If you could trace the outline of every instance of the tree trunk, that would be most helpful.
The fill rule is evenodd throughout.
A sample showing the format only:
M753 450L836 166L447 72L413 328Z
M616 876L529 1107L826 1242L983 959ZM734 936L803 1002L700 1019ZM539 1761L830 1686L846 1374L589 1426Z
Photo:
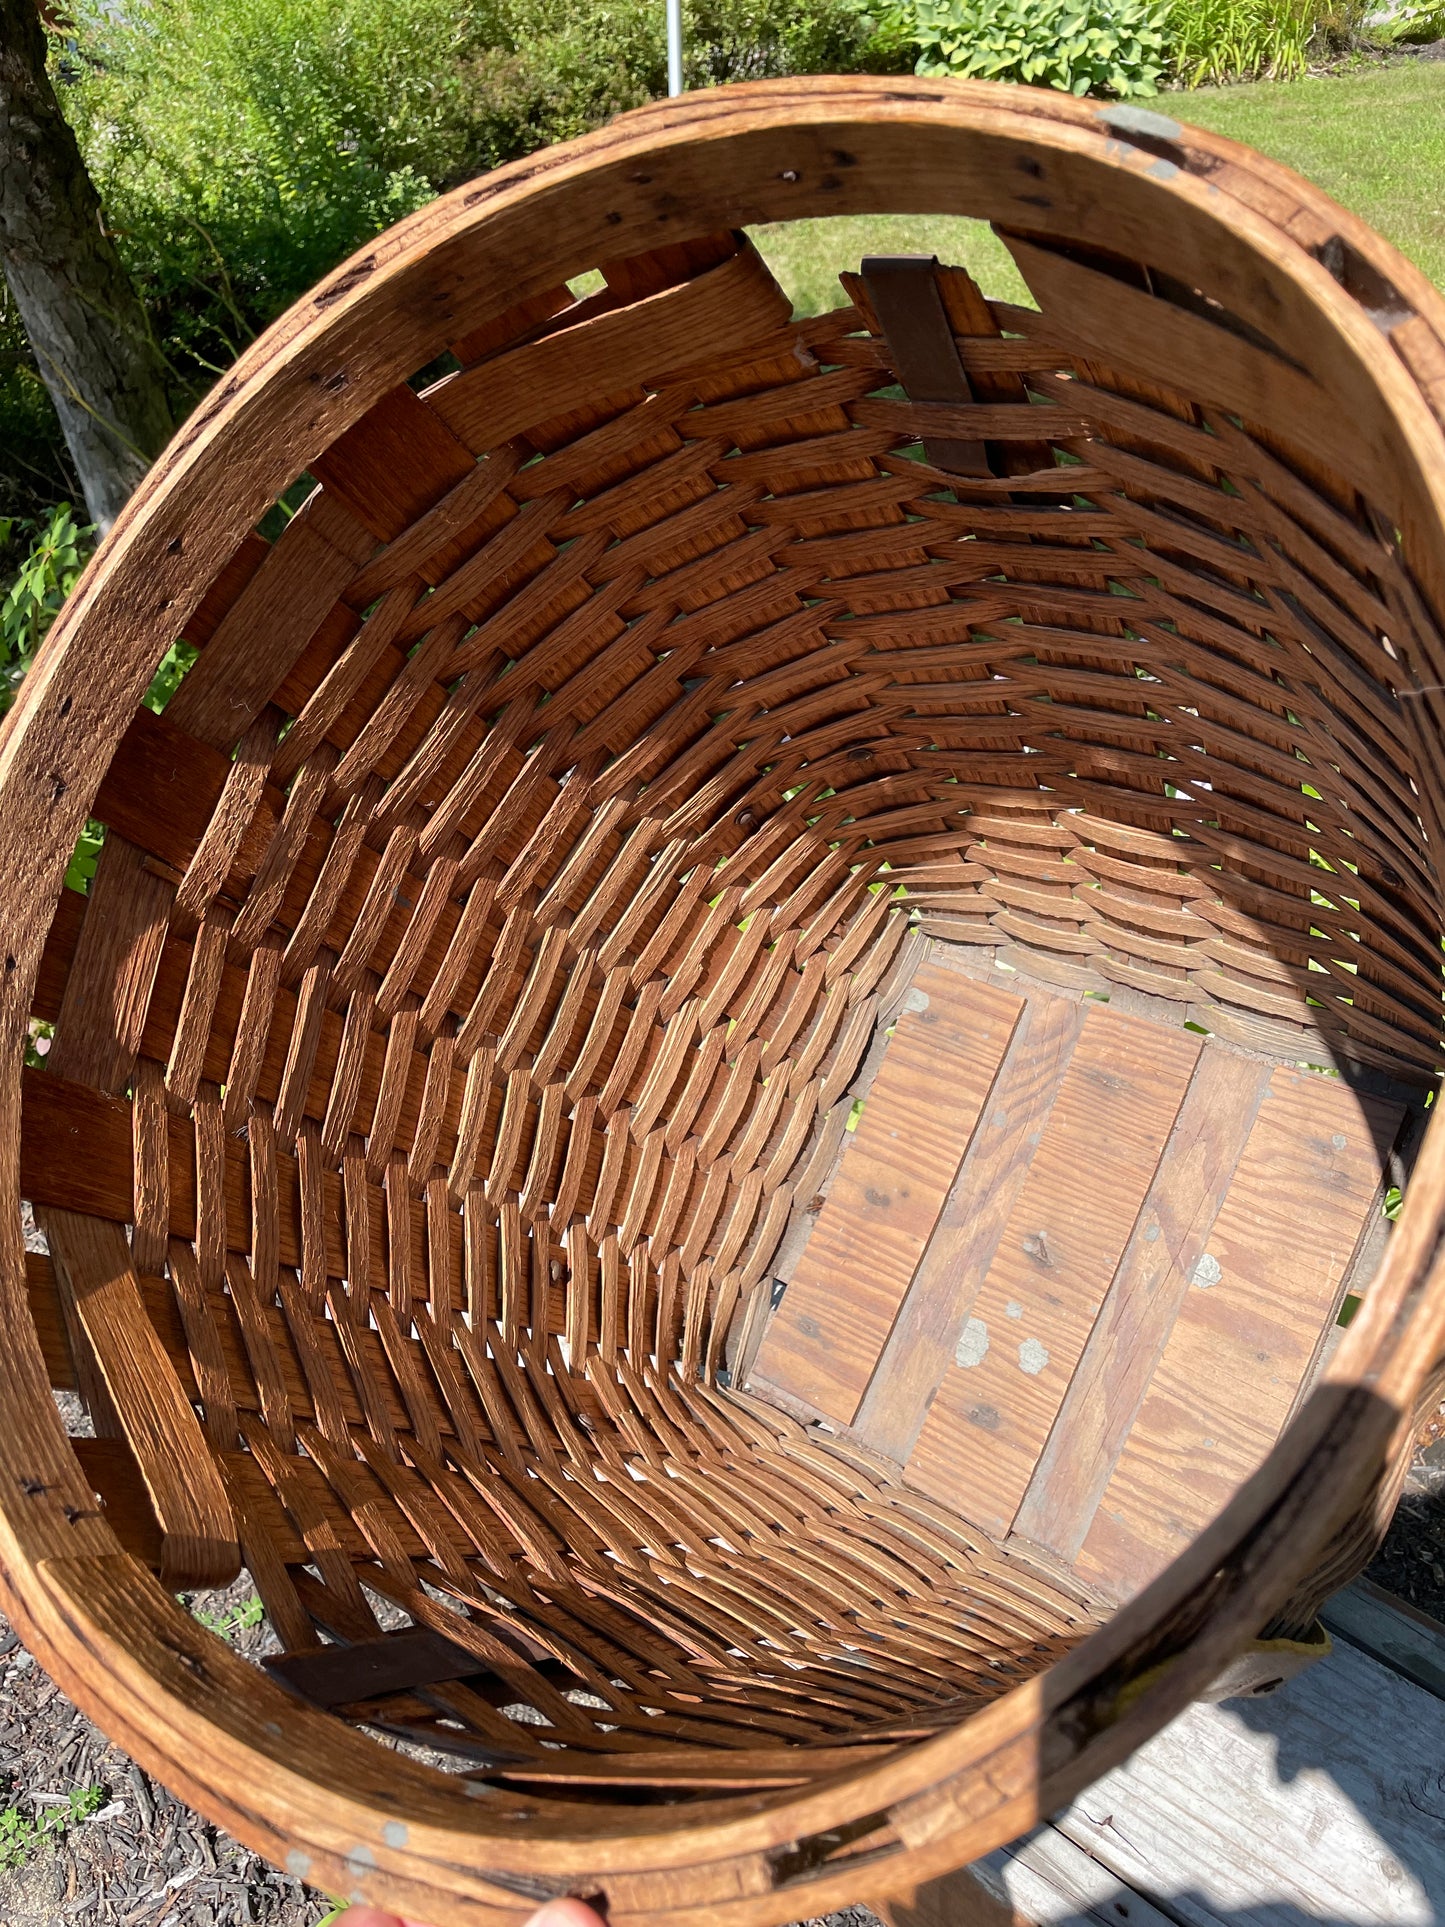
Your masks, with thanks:
M72 130L62 113L47 71L45 38L35 0L0 0L0 259L82 484L89 515L104 532L171 433L163 364L148 330L144 309L102 221L100 203Z

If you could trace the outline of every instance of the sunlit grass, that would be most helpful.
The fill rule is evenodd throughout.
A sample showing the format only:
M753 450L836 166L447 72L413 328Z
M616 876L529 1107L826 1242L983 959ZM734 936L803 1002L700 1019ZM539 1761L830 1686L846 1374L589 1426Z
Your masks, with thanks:
M1009 253L985 222L951 217L901 216L841 216L762 226L751 230L752 238L780 284L790 293L799 316L823 313L844 303L837 277L841 270L857 270L864 254L936 254L945 264L966 266L990 297L1035 306Z
M1445 287L1445 62L1418 60L1322 78L1198 90L1171 96L1162 104L1177 117L1247 143L1294 168L1377 229L1438 284Z
M1445 62L1417 60L1329 77L1201 89L1167 95L1156 104L1167 113L1250 144L1299 171L1381 232L1439 284L1445 287ZM990 296L1034 306L1007 250L984 222L941 216L858 216L808 220L755 228L753 239L802 316L840 306L839 270L856 269L865 253L935 253L944 263L966 266Z

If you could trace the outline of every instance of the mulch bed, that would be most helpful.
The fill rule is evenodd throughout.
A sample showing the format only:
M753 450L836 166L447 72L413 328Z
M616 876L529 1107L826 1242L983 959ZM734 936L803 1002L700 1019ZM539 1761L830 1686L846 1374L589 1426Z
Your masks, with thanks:
M1379 1585L1437 1620L1445 1622L1445 1402L1420 1430L1416 1457L1387 1541L1367 1574Z
M0 1616L0 1927L49 1927L61 1921L87 1927L315 1927L335 1903L284 1874L206 1822L137 1767L60 1693ZM256 1593L245 1572L229 1589L185 1597L239 1652L254 1660L280 1649L267 1624L244 1624ZM56 1393L62 1417L72 1435L89 1435L93 1429L81 1401L72 1394ZM8 1851L3 1814L15 1810L22 1827L49 1828ZM96 1810L67 1824L64 1812L74 1794L86 1794Z
M58 1922L133 1927L315 1927L333 1903L289 1878L198 1817L126 1758L64 1697L0 1618L0 1811L13 1807L30 1823L64 1812L71 1791L100 1789L98 1810L91 1816L37 1837L20 1865L0 1870L0 1927L52 1927ZM228 1593L206 1595L205 1609L235 1614L254 1593L245 1575ZM267 1650L262 1627L231 1633L231 1643L247 1653ZM0 1829L0 1856L5 1852L5 1833Z
M196 1815L126 1758L58 1691L0 1617L0 1927L51 1927L58 1922L103 1927L315 1927L335 1903L280 1872ZM1445 1410L1445 1405L1421 1433L1421 1447L1389 1539L1369 1573L1378 1583L1434 1617L1445 1619ZM243 1655L256 1661L277 1647L268 1626L244 1624L255 1593L245 1572L229 1590L191 1596L190 1604ZM4 1810L16 1809L22 1824L51 1827L35 1837L20 1864L8 1866ZM867 1908L857 1907L801 1927L879 1927ZM66 1825L58 1821L74 1792L88 1792L97 1810ZM66 1413L74 1431L79 1413Z
M178 1801L117 1748L58 1691L0 1615L0 1927L192 1927L315 1927L335 1906L335 1901L275 1869ZM245 1625L256 1602L253 1584L245 1571L229 1589L184 1595L194 1612L253 1662L281 1649L266 1623ZM19 1865L6 1866L5 1809L14 1809L32 1827L64 1812L76 1792L89 1793L96 1811L38 1836ZM862 1906L798 1927L881 1927L875 1916ZM78 1403L58 1394L72 1431L88 1429ZM376 1601L381 1619L387 1619L386 1602Z
M0 1810L15 1806L28 1821L63 1810L74 1789L100 1788L102 1803L92 1816L41 1837L23 1865L0 1871L0 1927L54 1927L57 1922L110 1927L315 1927L336 1903L270 1866L176 1800L111 1744L55 1687L0 1617ZM233 1622L255 1596L245 1573L230 1590L194 1596L193 1608ZM276 1647L267 1629L249 1626L227 1634L232 1646L253 1659ZM869 1909L857 1907L799 1927L880 1927Z

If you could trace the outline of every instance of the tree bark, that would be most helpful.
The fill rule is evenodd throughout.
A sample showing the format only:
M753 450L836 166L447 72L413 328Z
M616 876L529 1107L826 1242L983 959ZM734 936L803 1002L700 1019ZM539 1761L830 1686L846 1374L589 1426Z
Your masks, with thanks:
M47 73L45 37L35 0L0 0L0 261L63 429L92 521L107 529L172 430L163 363L148 330L144 308L102 220L99 198Z

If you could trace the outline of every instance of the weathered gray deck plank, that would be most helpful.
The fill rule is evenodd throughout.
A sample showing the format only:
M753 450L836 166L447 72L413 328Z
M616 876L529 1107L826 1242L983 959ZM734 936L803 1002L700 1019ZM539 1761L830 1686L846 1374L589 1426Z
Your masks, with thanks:
M1330 1610L1337 1632L1335 1653L1269 1698L1194 1707L1035 1834L982 1864L984 1881L1007 1895L1018 1914L1045 1927L1090 1921L1122 1927L1305 1927L1306 1922L1341 1923L1345 1927L1434 1927L1445 1920L1445 1698L1413 1676L1440 1663L1445 1635L1431 1622L1398 1611L1373 1587L1350 1590ZM1363 1650L1367 1639L1383 1657Z

